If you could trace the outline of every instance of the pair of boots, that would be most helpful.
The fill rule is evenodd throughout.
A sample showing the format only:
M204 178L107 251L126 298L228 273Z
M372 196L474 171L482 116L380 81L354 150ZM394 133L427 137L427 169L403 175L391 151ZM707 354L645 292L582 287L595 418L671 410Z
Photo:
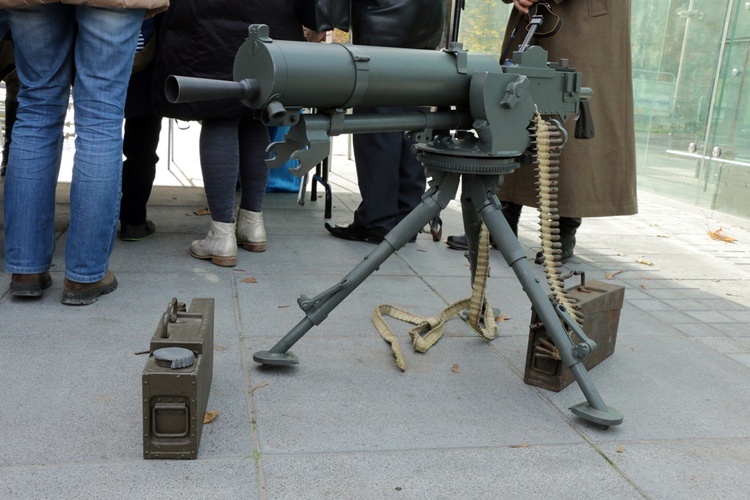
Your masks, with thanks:
M576 242L575 236L578 228L581 224L581 218L559 217L559 246L561 253L561 262L565 263L568 260L573 256ZM518 237L518 225L523 205L507 202L502 202L502 212L513 232ZM446 242L450 248L461 250L468 250L468 242L465 234L459 235L452 235L448 237ZM544 264L544 256L541 252L537 252L534 262L538 264ZM496 242L492 242L493 247L497 248Z
M262 212L252 212L240 208L233 223L225 223L212 221L206 239L192 241L190 248L190 253L193 257L201 259L210 259L213 264L225 267L231 267L236 265L237 246L241 246L246 250L256 252L262 252L266 250L267 239L262 216Z

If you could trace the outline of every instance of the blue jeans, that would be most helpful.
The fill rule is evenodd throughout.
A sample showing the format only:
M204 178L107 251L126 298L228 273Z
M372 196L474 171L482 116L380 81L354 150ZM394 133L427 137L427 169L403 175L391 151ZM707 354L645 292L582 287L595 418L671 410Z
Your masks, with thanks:
M61 159L64 120L72 81L76 138L74 162L70 193L70 222L67 232L65 258L65 276L72 281L87 283L98 281L105 276L116 233L119 210L122 163L122 128L125 98L139 31L144 15L143 9L104 9L54 3L35 7L5 11L15 42L16 67L21 86L18 97L19 105L5 188L6 271L19 274L40 273L49 270L55 243L55 192Z

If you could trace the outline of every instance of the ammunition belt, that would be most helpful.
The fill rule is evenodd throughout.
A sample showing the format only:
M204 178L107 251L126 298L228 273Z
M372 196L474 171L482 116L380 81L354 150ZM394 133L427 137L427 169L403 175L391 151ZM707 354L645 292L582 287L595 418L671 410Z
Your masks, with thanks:
M552 292L554 302L562 304L571 314L579 325L582 321L580 309L576 307L576 301L567 295L564 285L564 279L560 273L561 261L560 257L561 253L559 241L559 216L557 212L557 200L559 168L559 161L565 140L561 125L555 121L545 121L537 111L534 121L534 125L531 129L532 141L536 146L536 157L538 186L537 191L541 245L544 258L545 275Z
M413 348L419 352L425 352L437 342L443 335L446 322L454 316L468 309L468 321L471 327L480 335L488 340L494 339L497 333L497 325L493 311L485 297L486 285L489 269L490 234L483 222L480 229L479 244L475 276L472 286L472 293L471 297L455 302L446 307L438 316L422 317L410 313L391 305L383 304L377 306L372 316L372 320L376 328L385 341L390 344L396 359L396 365L405 372L405 361L397 337L385 320L384 316L389 316L416 326L409 331Z

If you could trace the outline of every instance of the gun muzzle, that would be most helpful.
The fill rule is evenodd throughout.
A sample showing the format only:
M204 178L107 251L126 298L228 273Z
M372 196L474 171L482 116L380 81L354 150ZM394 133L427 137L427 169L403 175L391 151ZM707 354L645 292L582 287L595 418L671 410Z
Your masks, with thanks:
M165 93L167 100L171 103L183 103L197 101L237 98L243 100L251 100L257 98L260 92L260 87L256 79L244 79L240 81L228 81L181 76L170 75L165 82Z

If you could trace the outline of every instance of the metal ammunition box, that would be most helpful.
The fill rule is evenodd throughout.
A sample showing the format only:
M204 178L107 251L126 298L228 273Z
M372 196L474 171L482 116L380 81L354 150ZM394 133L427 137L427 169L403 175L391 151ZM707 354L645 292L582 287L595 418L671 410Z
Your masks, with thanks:
M566 290L568 296L577 301L577 306L583 315L582 331L597 344L597 348L584 359L584 365L588 371L600 363L614 352L620 314L624 298L624 287L597 281L586 281L585 283ZM547 333L546 328L532 308L532 312L524 378L525 383L558 392L574 381L573 375L557 356L557 350Z
M193 459L197 457L212 378L213 356L214 299L193 299L189 310L175 298L171 302L162 317L151 340L150 349L151 353L142 374L143 436L143 451L145 459ZM185 353L187 359L165 362L158 352Z

